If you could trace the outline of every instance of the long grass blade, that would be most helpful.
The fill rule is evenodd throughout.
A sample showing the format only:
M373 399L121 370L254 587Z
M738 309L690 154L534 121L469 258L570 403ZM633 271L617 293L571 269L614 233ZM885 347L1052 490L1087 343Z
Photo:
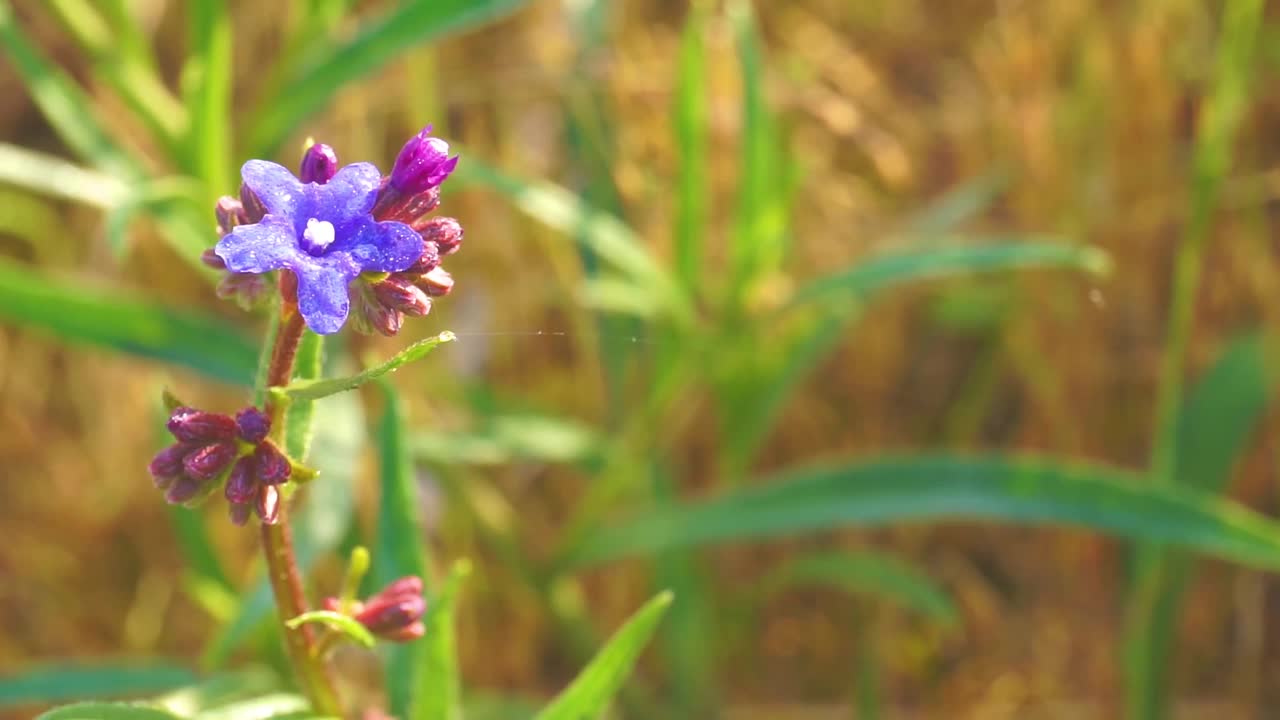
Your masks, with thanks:
M27 704L63 702L82 699L139 696L162 692L195 682L196 678L191 671L170 660L146 660L120 661L99 666L81 665L50 666L33 668L21 673L0 678L0 707Z

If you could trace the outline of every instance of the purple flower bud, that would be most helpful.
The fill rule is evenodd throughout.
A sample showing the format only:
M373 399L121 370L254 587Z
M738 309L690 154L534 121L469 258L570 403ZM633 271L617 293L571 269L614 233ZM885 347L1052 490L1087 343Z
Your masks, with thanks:
M212 248L204 250L201 256L201 262L205 265L216 270L226 270L225 262L218 256Z
M394 275L372 285L373 292L379 303L393 309L415 317L425 316L431 309L431 298L422 290L414 285L407 279Z
M177 478L167 490L165 496L166 501L171 504L184 504L199 495L205 483L198 479L186 476L182 476Z
M437 186L412 196L401 211L401 221L413 225L419 222L429 213L436 209L440 203L440 190Z
M269 417L258 408L250 406L236 413L235 420L240 438L249 443L257 444L263 441L269 432L271 426Z
M236 457L238 450L234 443L228 442L217 442L199 448L189 453L184 457L183 466L187 475L198 480L209 480L221 473Z
M419 639L425 635L425 623L418 621L393 632L384 634L380 636L389 641L402 643L409 642Z
M241 201L229 196L221 196L215 204L215 215L220 236L227 234L240 225L247 224L248 220L244 206Z
M183 458L194 449L194 445L183 443L176 443L165 448L155 455L149 466L149 472L155 478L158 486L161 481L166 481L166 488L172 479L183 473Z
M263 275L240 273L229 273L221 279L216 287L216 294L221 299L230 299L234 301L243 309L247 310L258 305L261 301L269 296L270 285Z
M273 525L279 521L280 502L280 494L275 485L265 485L260 488L253 510L264 524Z
M247 456L237 460L231 471L227 482L224 488L224 496L234 505L244 505L248 509L247 503L254 498L257 487L253 471L255 466L253 457Z
M277 484L287 480L291 472L291 465L288 459L271 441L267 440L258 445L253 456L257 469L257 477L263 484Z
M463 228L456 219L448 217L433 217L420 228L420 234L427 245L436 245L440 257L449 255L457 251L463 239Z
M229 518L233 525L241 527L247 524L249 517L252 512L252 507L248 504L229 504Z
M179 440L185 442L201 442L206 443L230 440L236 436L236 426L234 420L226 415L202 411L188 407L179 407L173 411L167 425L171 433Z
M261 222L263 218L267 213L267 209L257 194L246 184L242 183L240 187L239 193L246 224L255 224Z
M420 275L429 272L439 266L440 260L440 256L439 249L432 243L424 242L424 247L423 252L417 261L397 275L409 276Z
M362 611L353 617L374 634L382 635L406 628L421 619L426 607L425 599L420 595L402 594L385 598L380 594L367 600Z
M300 166L299 179L304 183L310 183L325 184L333 177L337 170L338 163L336 153L333 148L325 144L314 143L304 153Z
M449 145L444 140L430 136L432 126L428 125L404 145L396 159L390 178L390 185L403 195L415 195L439 186L457 166L458 156L448 157Z
M417 576L405 576L393 581L383 588L375 597L380 596L388 597L402 595L411 595L422 596L424 589L423 580Z
M374 296L373 291L366 286L365 290L357 295L359 318L354 327L359 331L364 332L375 331L385 336L390 337L396 335L402 327L404 316L402 312L383 304Z
M430 296L437 297L447 295L452 290L454 282L450 274L441 267L436 267L422 276L414 283Z

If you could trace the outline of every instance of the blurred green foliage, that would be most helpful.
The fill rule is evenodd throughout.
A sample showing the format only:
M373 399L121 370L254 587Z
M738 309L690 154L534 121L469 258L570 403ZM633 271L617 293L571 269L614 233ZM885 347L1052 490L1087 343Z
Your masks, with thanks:
M858 360L877 348L842 346L896 292L939 281L932 324L897 321L932 338L949 330L982 350L955 392L938 400L946 433L917 433L915 446L973 438L992 409L1015 322L1054 328L1057 299L1079 306L1116 263L1071 216L1069 196L1036 216L1003 196L1036 179L1011 177L995 162L883 227L814 226L807 192L868 192L856 175L799 152L804 128L776 98L778 85L804 82L802 61L773 55L787 13L742 1L693 2L667 20L671 76L649 78L663 88L665 126L648 125L613 106L606 81L581 72L545 106L564 156L534 172L538 119L483 115L498 143L472 131L451 187L465 225L494 228L495 206L528 219L468 245L518 243L519 250L488 250L492 268L519 263L568 300L534 294L547 312L504 334L458 310L448 318L461 341L434 353L406 391L382 378L362 392L338 394L426 354L440 335L359 373L370 349L360 340L307 338L289 413L289 451L325 471L303 494L295 532L302 563L323 581L335 555L361 542L374 548L373 582L419 573L429 579L428 637L385 654L385 701L397 718L454 718L485 705L526 716L549 676L564 688L538 717L596 717L607 710L653 634L660 652L619 695L614 712L635 717L707 717L740 694L739 652L769 625L761 615L805 585L853 593L854 621L836 641L857 644L856 671L833 670L856 694L861 718L880 714L891 661L879 627L894 605L918 611L929 632L955 632L974 611L899 552L848 548L846 532L942 520L1081 527L1134 540L1122 647L1128 717L1163 718L1180 694L1167 672L1194 552L1269 571L1280 565L1280 524L1221 496L1271 403L1273 355L1258 312L1239 339L1194 361L1192 338L1217 209L1228 200L1237 136L1247 120L1265 25L1259 0L1227 1L1209 43L1219 58L1203 79L1184 184L1190 208L1177 224L1165 331L1156 332L1160 367L1151 453L1084 461L1078 446L1019 442L911 453L830 443L862 410L845 407L792 429L799 406L841 383L877 383ZM554 4L498 0L413 1L372 5L336 0L293 0L264 50L248 4L52 0L46 5L0 1L0 48L61 147L53 153L18 140L0 144L0 183L100 214L102 245L69 262L93 284L39 263L7 259L0 266L0 318L60 343L104 347L221 381L220 397L250 386L255 364L250 324L197 308L210 285L197 256L215 241L208 209L218 195L234 191L234 168L248 156L289 157L282 149L349 113L364 124L378 103L388 105L353 144L385 158L405 120L385 118L439 105L438 85L467 79L436 70L433 43L514 36L521 22L553 53L545 23L573 29L564 51L582 69L627 44L608 28L635 19L606 0ZM309 717L275 677L229 671L239 651L279 666L268 585L238 562L231 582L218 559L235 556L198 514L174 517L187 570L186 594L216 622L200 662L204 682L136 708L58 710L51 717ZM565 410L550 413L538 387L518 401L480 366L445 369L449 354L521 333L570 346ZM23 668L0 684L2 704L99 697L106 682L128 696L170 687L172 677L110 665L61 673ZM551 638L514 649L543 685L500 694L463 681L493 648L460 641L499 643L517 603ZM1024 382L1041 397L1072 392L1056 376L1086 351L1087 329L1036 349ZM816 43L860 23L893 25L888 3L840 14L819 3L800 17ZM632 131L672 149L639 196L622 160ZM728 583L702 550L769 538L778 546L749 555L743 582ZM862 172L892 186L901 159L873 137ZM1069 110L1089 119L1095 57L1082 54ZM857 137L876 136L838 97L814 112ZM145 294L128 289L137 265L153 262L182 279ZM377 456L376 513L360 511L364 453ZM1012 69L994 81L1017 84L1035 63L979 53L979 60ZM802 453L779 452L776 439L834 424ZM514 364L560 363L559 351L529 343ZM471 587L490 601L482 623L465 624ZM411 421L419 414L471 416L470 428ZM376 85L385 73L408 74L408 98ZM1021 51L1033 56L1037 31L1012 17ZM460 272L458 302L485 278L479 266ZM143 17L183 28L176 67L172 40ZM57 234L44 223L29 223L32 245ZM636 555L652 561L644 573L613 563ZM1202 15L1153 2L1180 22ZM598 629L602 615L621 628L607 641ZM34 29L55 23L61 46ZM653 598L623 624L618 616L647 597ZM495 467L531 484L496 481ZM586 668L571 682L560 661ZM166 245L149 244L146 219ZM1209 368L1185 390L1192 366ZM351 381L320 380L324 368ZM497 291L490 303L518 302Z

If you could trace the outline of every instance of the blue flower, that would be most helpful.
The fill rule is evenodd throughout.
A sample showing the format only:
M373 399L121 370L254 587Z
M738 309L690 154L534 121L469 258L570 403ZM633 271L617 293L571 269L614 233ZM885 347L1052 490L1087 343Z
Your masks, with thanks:
M381 172L371 163L357 163L345 166L323 184L302 182L283 166L263 160L249 160L240 170L244 184L261 202L266 213L260 222L236 226L217 243L215 251L233 273L261 274L279 269L291 270L297 277L299 310L308 327L322 335L339 331L349 312L348 284L363 272L397 272L412 266L422 254L425 243L419 233L403 222L377 221L371 215L381 182Z

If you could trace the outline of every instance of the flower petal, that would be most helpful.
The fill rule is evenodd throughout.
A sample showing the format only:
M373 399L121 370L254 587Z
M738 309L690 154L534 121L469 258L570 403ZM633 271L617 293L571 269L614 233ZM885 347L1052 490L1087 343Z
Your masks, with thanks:
M330 246L329 255L344 253L363 271L394 272L403 270L414 264L423 253L424 242L421 236L409 226L398 222L376 222L367 216L358 219L347 231Z
M340 233L353 222L368 215L374 205L381 182L381 172L371 163L361 162L342 167L326 184L306 186L311 199L310 208L316 218L330 222ZM307 218L300 218L299 222L305 223Z
M300 263L291 266L298 278L298 298L299 310L308 327L318 334L331 334L337 332L344 323L349 311L348 283L358 274L358 269L341 268L334 264L311 261Z
M241 174L242 180L258 196L268 213L285 217L293 220L297 215L309 213L309 198L304 185L285 167L273 162L262 160L249 160L242 165Z
M220 240L215 247L215 252L226 264L229 270L238 273L263 273L291 265L303 253L298 247L293 227L284 217L268 216L260 223L238 226Z

